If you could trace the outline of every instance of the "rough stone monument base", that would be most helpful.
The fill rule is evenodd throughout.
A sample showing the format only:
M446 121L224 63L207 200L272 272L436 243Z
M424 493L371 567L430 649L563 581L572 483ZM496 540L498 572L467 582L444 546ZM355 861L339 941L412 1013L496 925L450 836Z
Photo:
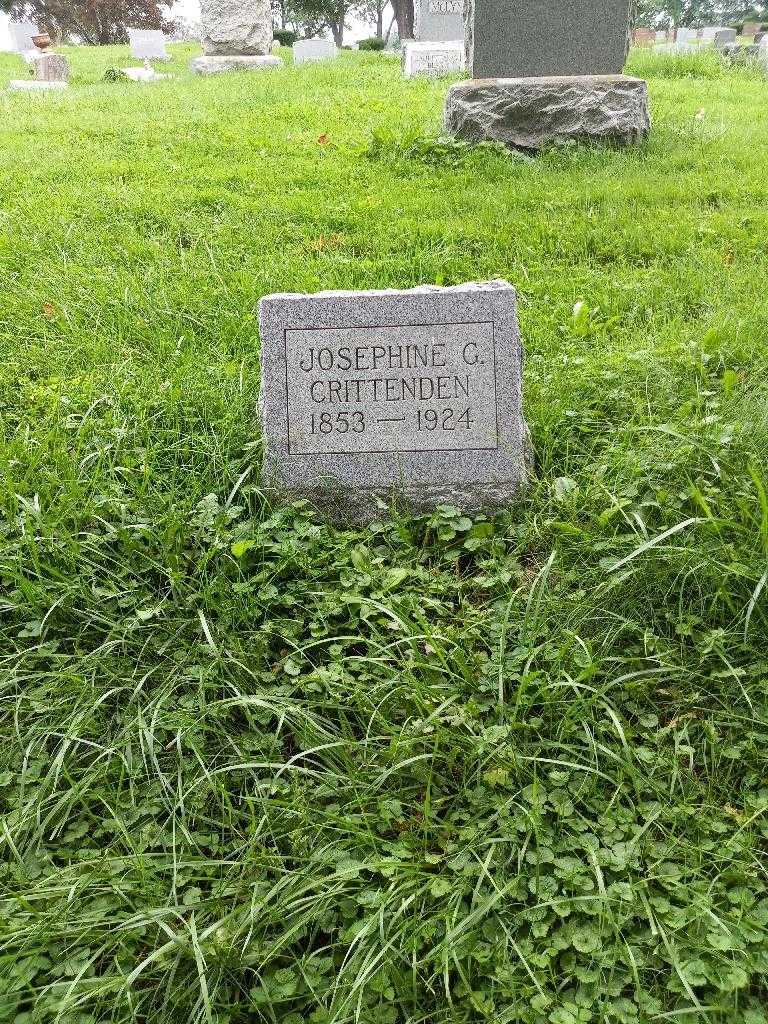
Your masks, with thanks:
M270 55L204 55L193 59L190 63L190 69L197 74L204 75L218 74L235 70L264 70L283 66L283 62L280 58Z
M69 87L67 82L63 81L45 81L29 79L30 80L10 80L8 87L10 91L30 91L37 92L66 90Z
M448 93L445 109L445 126L448 133L459 140L473 142L496 141L515 149L537 151L549 145L568 141L605 142L621 145L638 144L650 131L650 120L647 83L641 79L620 75L557 77L478 79L456 83Z

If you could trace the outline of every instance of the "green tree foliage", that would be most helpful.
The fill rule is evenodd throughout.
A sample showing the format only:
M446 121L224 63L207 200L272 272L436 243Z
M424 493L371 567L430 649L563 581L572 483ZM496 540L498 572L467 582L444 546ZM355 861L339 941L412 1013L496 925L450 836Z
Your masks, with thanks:
M171 9L172 0L0 0L0 9L16 20L29 18L51 34L54 39L62 40L74 37L91 44L108 44L127 42L127 26L149 29L159 29L170 26L163 14L163 8Z
M277 27L293 29L302 37L311 37L327 30L331 32L337 45L342 45L347 21L350 16L355 16L371 24L374 28L376 37L385 40L389 37L392 26L396 21L400 38L412 38L414 17L413 0L357 0L272 0L273 16Z
M752 3L747 0L639 0L637 10L637 24L650 27L673 26L696 26L712 24L735 24L748 20L757 20L768 15L768 4L762 2Z

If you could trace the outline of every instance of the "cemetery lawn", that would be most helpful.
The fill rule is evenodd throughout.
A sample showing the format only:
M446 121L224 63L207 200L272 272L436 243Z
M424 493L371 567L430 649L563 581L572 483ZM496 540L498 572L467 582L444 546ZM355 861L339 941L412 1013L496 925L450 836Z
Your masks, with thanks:
M327 1024L694 1022L768 1022L768 468L768 83L750 70L725 71L713 59L632 57L650 82L655 129L646 147L625 152L568 148L531 160L437 142L445 83L405 82L391 57L345 53L337 64L194 80L184 69L192 48L174 47L176 80L152 86L103 82L107 69L129 63L126 49L72 50L73 88L57 96L0 95L0 1023ZM537 460L537 477L521 503L490 521L446 508L424 519L386 511L371 529L331 528L306 505L274 507L259 492L257 299L266 292L447 284L499 276L518 286L527 358L524 397ZM16 57L0 56L0 86L24 72Z

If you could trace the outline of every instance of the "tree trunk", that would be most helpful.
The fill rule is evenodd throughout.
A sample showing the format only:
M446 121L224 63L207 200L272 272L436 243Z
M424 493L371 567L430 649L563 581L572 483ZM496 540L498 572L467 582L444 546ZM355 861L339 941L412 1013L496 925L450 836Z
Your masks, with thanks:
M392 0L392 3L398 27L398 33L401 40L413 38L414 24L414 5L413 0Z
M383 0L377 0L376 11L376 36L379 40L383 38L383 15L384 5Z
M336 46L340 48L343 44L344 22L343 16L339 21L335 18L328 20L328 26L330 29Z

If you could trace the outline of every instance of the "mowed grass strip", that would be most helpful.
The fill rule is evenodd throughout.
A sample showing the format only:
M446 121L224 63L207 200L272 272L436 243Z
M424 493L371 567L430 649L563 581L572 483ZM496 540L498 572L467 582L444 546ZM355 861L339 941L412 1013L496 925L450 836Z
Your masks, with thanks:
M625 1024L676 1019L757 1024L768 1020L767 723L768 474L766 470L768 83L752 69L727 71L714 56L631 58L651 85L655 129L646 147L625 151L564 148L531 160L437 141L445 84L403 80L392 58L344 53L338 63L197 80L185 71L192 47L172 47L174 80L150 86L103 82L106 70L131 63L126 48L70 49L74 80L66 95L0 95L0 981L0 1022L279 1022ZM526 349L526 411L537 455L537 478L520 504L490 521L445 507L427 518L388 509L371 529L334 529L307 506L274 507L259 490L257 299L266 292L449 283L501 276L519 288ZM25 73L17 57L0 58L1 83Z

